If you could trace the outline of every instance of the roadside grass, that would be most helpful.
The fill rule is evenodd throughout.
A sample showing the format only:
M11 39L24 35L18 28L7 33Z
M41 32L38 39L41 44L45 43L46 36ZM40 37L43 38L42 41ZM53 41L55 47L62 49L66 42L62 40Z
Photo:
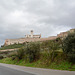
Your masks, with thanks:
M12 61L12 59L10 58L3 58L5 59L1 59L0 62L1 63L12 64L16 64L17 62L17 60Z
M42 64L42 62L43 61L39 60L35 62L31 62L33 63L25 62L27 61L23 59L19 61L17 60L13 60L10 58L3 58L5 59L1 59L0 62L0 63L11 64L23 66L30 67L35 67L40 68L53 69L62 70L75 71L75 63L73 66L72 63L66 62L68 61L63 61L59 64L58 64L55 62L54 62L49 65Z
M67 62L68 61L64 61L59 64L53 63L49 66L51 69L55 69L64 70L69 70L71 66L71 63Z

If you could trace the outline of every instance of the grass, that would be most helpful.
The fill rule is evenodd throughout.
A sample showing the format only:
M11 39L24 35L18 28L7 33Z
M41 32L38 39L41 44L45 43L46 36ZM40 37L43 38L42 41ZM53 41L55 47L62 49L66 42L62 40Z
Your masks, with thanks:
M27 62L23 59L19 61L17 60L13 60L10 58L5 58L1 60L0 59L0 63L13 64L23 66L31 67L44 68L51 69L64 70L75 71L75 65L73 65L70 63L66 61L63 61L59 64L58 64L54 62L48 66L49 65L45 65L41 63L43 62L39 60L35 62L31 63Z
M6 46L0 48L0 50L10 49L19 48L23 47L25 44L15 44Z
M0 59L0 63L12 64L16 64L17 62L17 60L12 61L12 59L10 58L5 58L1 60Z
M66 62L61 62L61 64L52 63L49 67L53 69L66 70L70 70L71 64L72 63L69 63L65 61Z

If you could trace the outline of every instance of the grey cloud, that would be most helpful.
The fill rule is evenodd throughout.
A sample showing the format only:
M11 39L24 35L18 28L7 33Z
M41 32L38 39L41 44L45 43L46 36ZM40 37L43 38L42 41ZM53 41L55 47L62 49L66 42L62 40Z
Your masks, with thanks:
M0 45L3 44L5 39L10 38L8 39L15 38L19 38L24 37L25 34L29 33L29 31L33 29L35 32L35 34L37 34L41 33L43 38L44 37L52 36L56 35L61 32L66 31L72 28L75 28L75 9L74 11L75 7L75 0L0 0Z
M41 18L40 22L44 22L49 24L62 25L67 25L71 27L71 26L75 27L75 22L74 21L75 17L74 19L75 15L74 16L75 12L74 14L75 11L74 8L75 10L75 6L73 6L75 3L75 1L73 0L62 0L64 1L58 0L53 0L53 8L52 5L47 5L47 2L46 4L45 0L41 0L42 1L38 0L38 1L35 0L35 2L30 1L29 6L27 3L28 11L30 12L38 15L39 17L39 15L45 17L47 17L42 19ZM48 0L46 0L46 1L50 1ZM42 4L39 3L40 1L41 3Z

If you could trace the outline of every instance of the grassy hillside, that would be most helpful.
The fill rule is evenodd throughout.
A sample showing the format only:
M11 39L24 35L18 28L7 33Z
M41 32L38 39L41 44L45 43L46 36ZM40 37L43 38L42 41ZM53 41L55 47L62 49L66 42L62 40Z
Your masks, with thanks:
M24 59L18 60L20 61L16 60L12 60L11 58L5 58L1 60L0 59L0 63L12 64L17 65L24 66L31 67L44 68L51 69L64 70L75 71L75 65L74 65L71 63L67 61L61 61L60 63L54 62L48 65L45 63L47 62L40 59L38 61L30 63L28 62ZM60 59L59 58L59 60L60 60Z
M15 44L6 46L0 48L0 50L10 49L19 48L23 47L25 44Z
M2 53L0 55L0 63L13 64L25 66L32 67L46 68L53 69L66 70L75 71L75 37L71 37L71 41L70 38L67 42L65 39L65 42L59 38L55 40L50 40L42 42L32 42L25 44L19 45L21 46L17 45L19 49L15 51L8 53L4 53L3 52L3 56L1 55ZM68 52L68 47L70 47L70 49ZM69 43L69 46L65 44ZM5 57L4 58L4 54L7 56ZM15 48L15 46L12 47ZM70 40L70 44L69 42ZM67 48L67 52L66 50Z

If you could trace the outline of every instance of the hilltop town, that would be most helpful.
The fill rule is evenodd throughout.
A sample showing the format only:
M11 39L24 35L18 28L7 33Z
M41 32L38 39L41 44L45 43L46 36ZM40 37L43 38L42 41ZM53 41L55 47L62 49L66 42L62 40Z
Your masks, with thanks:
M75 75L75 0L0 0L0 75Z
M74 32L75 30L75 29L70 29L69 31L60 33L61 34L57 34L57 36L53 36L46 38L41 38L41 34L37 35L34 35L33 29L32 31L31 29L31 34L29 35L30 34L25 35L25 38L13 39L6 39L4 45L5 46L15 44L17 44L22 43L20 44L27 42L33 42L40 41L53 40L57 38L62 38L62 39L68 35L70 33Z
M47 38L43 38L42 39L41 34L34 35L34 34L33 30L31 30L30 34L25 35L25 38L13 39L9 39L5 40L5 44L4 45L6 46L1 47L0 50L0 62L9 64L9 63L13 64L17 65L16 64L24 66L28 66L29 64L29 67L35 67L53 69L66 70L75 71L75 63L74 65L75 61L75 29L69 29L71 30L64 32L59 33L61 34L57 34L57 36L52 36ZM38 41L40 42L37 42Z

